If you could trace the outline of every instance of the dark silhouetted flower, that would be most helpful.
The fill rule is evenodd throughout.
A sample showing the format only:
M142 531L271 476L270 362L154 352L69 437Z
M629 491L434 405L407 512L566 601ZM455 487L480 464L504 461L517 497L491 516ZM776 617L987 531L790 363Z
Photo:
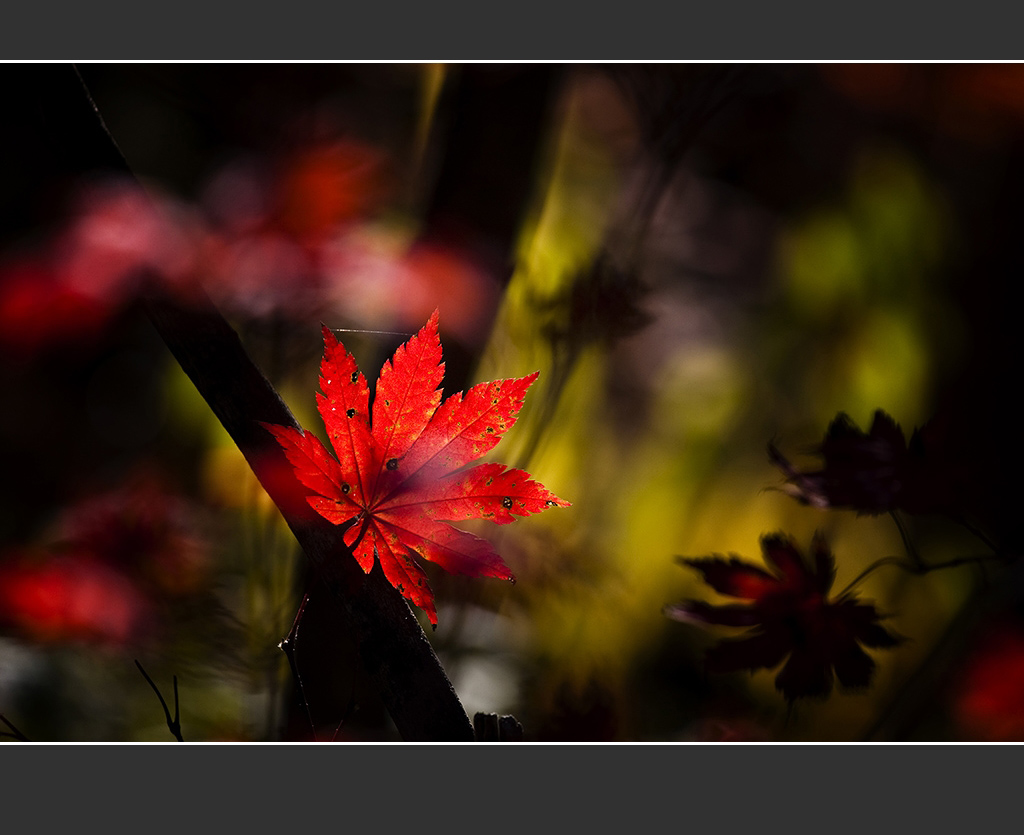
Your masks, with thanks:
M803 503L818 508L849 508L865 514L878 514L901 508L913 513L937 512L947 509L949 490L941 468L937 466L926 455L921 433L915 432L908 446L901 428L888 414L878 409L867 434L860 430L845 413L839 413L830 425L823 442L813 451L825 461L821 470L800 471L770 443L768 448L770 459L787 475L787 484L781 489Z
M810 696L826 697L831 691L834 677L845 689L860 689L869 686L876 664L862 647L885 648L896 646L901 639L880 625L881 617L872 604L861 602L848 592L836 598L827 597L835 578L835 560L823 536L816 534L812 546L813 566L806 563L792 539L782 534L765 535L761 542L769 572L735 557L680 558L682 563L701 571L706 582L721 594L750 601L742 604L713 605L702 601L686 601L666 608L665 614L677 620L704 625L746 627L750 630L738 639L725 640L710 649L705 658L707 671L723 673L743 670L772 669L786 661L774 682L788 701Z

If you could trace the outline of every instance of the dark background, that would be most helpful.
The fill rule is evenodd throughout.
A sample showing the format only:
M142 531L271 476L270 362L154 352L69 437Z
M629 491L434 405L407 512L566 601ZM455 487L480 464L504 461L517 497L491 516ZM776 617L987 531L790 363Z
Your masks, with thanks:
M88 561L55 576L76 588L95 583L98 609L136 598L147 630L123 632L65 618L58 626L7 612L0 654L0 712L33 739L140 739L164 734L156 700L130 661L143 655L167 697L171 674L191 683L191 738L298 739L312 734L276 645L288 628L303 584L302 560L255 489L242 484L229 450L124 284L98 308L60 294L61 280L49 277L34 297L19 264L60 264L60 235L82 215L82 175L96 181L121 163L93 124L84 85L133 173L151 190L195 211L215 236L270 234L316 252L338 230L399 229L405 246L459 254L486 286L465 331L443 335L450 393L477 379L518 374L505 334L558 385L537 392L536 441L516 446L538 478L574 502L573 526L528 529L554 540L542 569L528 546L507 539L519 582L512 592L430 574L451 621L431 637L466 703L519 716L532 739L850 738L955 739L1018 737L1021 689L990 693L982 662L993 654L1004 671L1024 669L1018 636L1019 571L984 575L965 568L913 580L886 575L870 590L912 646L875 656L883 673L872 692L790 712L768 683L702 674L704 634L660 618L661 605L707 592L671 560L688 547L758 556L757 535L768 525L796 524L805 547L811 530L832 523L838 541L884 550L900 546L891 529L867 543L853 535L879 520L814 512L756 492L778 481L762 451L773 436L794 453L819 441L832 414L845 408L865 429L873 407L892 410L906 432L934 420L968 485L970 516L1013 554L1019 550L1019 294L1024 76L1018 66L985 64L539 65L251 64L59 64L0 66L9 119L3 142L0 386L8 393L0 427L0 541L9 589L57 559L77 558L68 514L88 499L119 494L145 471L188 510L127 543L92 547ZM311 414L320 318L342 327L411 332L425 320L368 313L353 295L320 298L306 316L268 302L247 305L242 285L225 310L250 352L293 408ZM394 736L342 635L318 648L308 667L317 737L369 738ZM585 257L539 299L513 291L543 196L556 190L575 210ZM300 200L322 199L334 182L353 190L350 202L303 214L277 188L310 147L349 148L375 172L364 181L347 169ZM677 492L688 500L688 530L701 511L739 544L667 528L663 541L627 554L625 528L642 523L613 509L630 500L672 515ZM274 198L255 227L218 217L209 190L218 173L240 162L259 172ZM651 614L635 644L619 636L600 649L600 617L628 621L605 594L639 563L675 584L636 592ZM725 356L741 370L667 407L658 394L676 371L693 384L691 359ZM920 521L920 546L941 556L979 547L940 522ZM863 344L887 328L912 337L915 373L886 362L887 336L869 351ZM542 433L559 422L594 439L574 478L564 475L576 447ZM196 562L153 578L153 554L187 550L177 536L202 542ZM369 378L400 338L365 338L356 355ZM851 240L862 246L835 276L796 280L794 263L841 263ZM840 385L861 349L881 383ZM651 474L647 442L679 464L667 482ZM309 633L334 634L329 610L310 611ZM753 500L777 502L768 518L738 521ZM711 418L718 397L737 398L724 427ZM442 302L468 285L427 284ZM585 621L575 645L564 612ZM860 402L876 390L891 394L891 402ZM367 299L382 295L368 278Z

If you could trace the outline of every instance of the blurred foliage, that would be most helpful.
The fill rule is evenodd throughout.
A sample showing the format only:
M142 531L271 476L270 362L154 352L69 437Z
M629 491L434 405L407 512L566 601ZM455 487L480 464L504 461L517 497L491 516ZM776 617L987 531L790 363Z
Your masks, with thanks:
M528 185L496 175L469 205L494 204L498 218L451 215L445 154L467 126L455 88L474 82L490 101L542 68L396 65L83 65L81 75L146 194L121 181L58 179L46 155L16 133L4 151L24 214L6 205L0 276L0 380L10 404L0 418L4 478L0 522L0 714L32 740L170 740L156 696L133 664L138 658L168 700L177 675L185 740L395 739L350 643L307 578L302 553L240 454L139 312L140 292L210 293L303 426L323 435L313 404L323 322L342 331L361 368L374 369L438 306L449 369L446 394L468 382L541 373L515 426L491 457L527 470L574 507L497 528L480 526L518 577L515 586L430 572L441 624L428 635L468 712L515 713L530 740L704 740L993 739L1021 737L1020 569L966 565L916 576L882 568L857 587L906 641L879 654L871 688L788 704L774 689L776 670L708 676L702 653L724 634L669 620L662 609L684 597L724 603L675 558L733 554L759 565L761 536L782 531L802 544L826 535L842 590L878 558L906 552L892 518L804 507L785 494L765 447L810 451L839 411L864 428L881 408L909 432L931 420L935 432L969 440L975 522L1014 549L1020 449L1004 404L1019 360L1017 197L1024 166L1024 71L1013 65L633 65L549 67L552 99L537 130L513 120L492 125L474 163L500 171L525 142L539 149ZM914 517L905 530L932 564L985 550L972 532L945 519ZM312 591L299 640L301 692L279 647L307 590ZM492 235L509 213L521 218L505 273ZM100 503L107 510L88 537L73 526Z

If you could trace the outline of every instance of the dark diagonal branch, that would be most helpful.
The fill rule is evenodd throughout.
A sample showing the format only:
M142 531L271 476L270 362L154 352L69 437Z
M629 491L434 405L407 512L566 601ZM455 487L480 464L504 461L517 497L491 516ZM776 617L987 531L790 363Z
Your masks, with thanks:
M388 582L378 567L365 576L342 539L341 530L317 515L304 500L305 493L279 445L260 423L299 427L296 421L267 379L256 368L228 323L212 308L180 307L165 299L150 298L146 304L149 316L171 351L241 451L262 485L276 504L317 572L340 602L359 647L360 656L404 740L473 740L472 726L423 631L408 605Z
M343 541L339 530L313 512L303 498L305 491L296 480L281 448L260 423L299 427L288 408L245 351L236 332L208 300L194 300L187 307L165 297L151 296L144 303L148 316L177 361L241 451L261 484L276 504L316 571L338 600L349 630L356 640L362 661L403 739L426 741L473 741L473 727L413 613L397 591L390 586L378 566L368 575L363 574ZM128 167L105 129L83 85L79 94L78 131L88 135L99 150L94 165L128 172Z

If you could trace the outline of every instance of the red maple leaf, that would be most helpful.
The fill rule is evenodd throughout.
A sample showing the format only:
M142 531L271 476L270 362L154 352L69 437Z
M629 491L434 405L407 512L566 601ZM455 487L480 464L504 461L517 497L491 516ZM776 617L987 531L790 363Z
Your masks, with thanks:
M432 592L416 556L435 562L451 573L514 580L510 570L488 541L453 527L450 522L483 517L502 525L553 506L570 506L522 471L492 462L466 467L492 449L516 420L526 392L538 375L481 383L440 401L444 369L436 309L424 327L383 364L370 410L368 385L353 357L326 326L318 404L336 459L313 433L288 427L264 424L282 446L301 483L313 493L306 500L324 519L346 527L343 537L364 572L369 573L377 560L389 582L414 604L424 609L434 626L438 623Z

